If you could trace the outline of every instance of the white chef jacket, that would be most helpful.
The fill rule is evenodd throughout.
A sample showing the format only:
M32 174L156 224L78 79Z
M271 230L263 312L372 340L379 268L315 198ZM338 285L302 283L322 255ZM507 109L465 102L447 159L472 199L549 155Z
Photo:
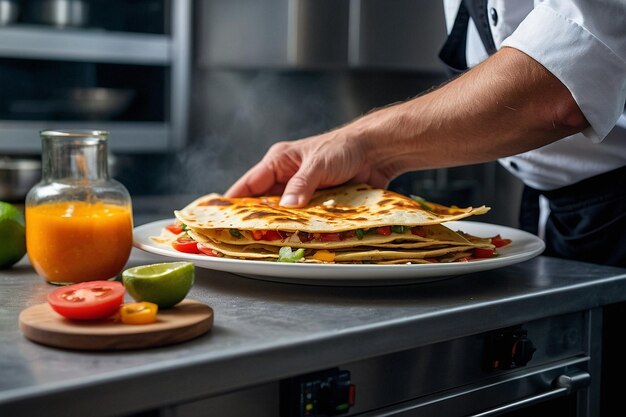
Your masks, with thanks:
M626 165L626 131L614 127L624 108L626 97L626 0L487 0L491 33L497 50L506 45L522 51L543 65L567 87L590 124L586 130L538 149L501 159L502 165L528 185L539 190L552 190ZM485 59L487 55L474 24L470 19L467 40L466 58L469 68ZM448 32L452 28L461 0L443 0Z

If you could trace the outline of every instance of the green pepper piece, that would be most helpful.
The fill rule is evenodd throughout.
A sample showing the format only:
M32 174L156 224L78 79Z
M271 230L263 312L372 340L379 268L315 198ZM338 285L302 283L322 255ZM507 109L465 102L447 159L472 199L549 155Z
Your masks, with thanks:
M356 229L355 232L357 239L362 240L364 238L365 234L366 233L362 230L364 229Z
M429 205L427 203L425 199L419 196L413 195L411 195L410 198L419 203L422 208L428 211L434 212L432 211L434 211L432 207Z
M392 230L394 233L403 234L405 230L405 226L400 226L394 225L393 227L392 225Z
M303 258L304 258L304 248L299 248L294 252L291 247L281 247L279 250L279 255L278 262L286 262L293 263Z
M236 229L229 229L230 235L236 238L241 238L242 236L242 234Z

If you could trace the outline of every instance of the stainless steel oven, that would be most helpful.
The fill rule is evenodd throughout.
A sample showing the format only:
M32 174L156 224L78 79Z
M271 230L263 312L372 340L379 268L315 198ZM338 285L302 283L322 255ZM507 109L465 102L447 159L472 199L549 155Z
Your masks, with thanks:
M552 317L441 342L345 364L208 399L180 405L170 410L175 417L188 417L204 415L237 416L245 415L295 417L331 416L336 415L377 417L382 416L469 416L482 417L500 415L512 417L522 415L596 416L599 412L599 358L601 313L598 309Z

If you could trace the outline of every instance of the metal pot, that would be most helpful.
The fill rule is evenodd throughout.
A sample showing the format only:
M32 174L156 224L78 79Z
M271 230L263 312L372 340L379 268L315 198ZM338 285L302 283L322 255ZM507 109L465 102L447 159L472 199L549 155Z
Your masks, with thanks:
M79 27L87 24L89 15L89 4L83 0L34 0L32 11L32 17L35 22L60 27Z
M23 201L28 192L41 178L41 164L40 160L21 158L0 157L0 200L14 202Z

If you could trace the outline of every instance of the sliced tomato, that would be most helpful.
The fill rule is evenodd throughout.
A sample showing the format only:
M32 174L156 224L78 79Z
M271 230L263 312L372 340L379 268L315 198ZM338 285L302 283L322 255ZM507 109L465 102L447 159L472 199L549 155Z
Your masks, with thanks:
M377 235L388 236L392 233L392 229L391 226L381 226L383 227L378 227L376 230Z
M511 243L513 241L510 239L503 239L499 234L491 238L491 243L498 248L501 247L505 246Z
M116 313L124 298L125 293L125 289L122 283L114 281L89 281L58 288L47 295L48 302L54 311L67 318L78 320L96 320L106 318Z
M182 236L177 238L173 243L172 241L172 246L175 250L186 253L197 254L199 253L197 246L196 241L187 236Z
M136 302L123 304L119 307L120 319L122 323L129 324L148 324L156 321L158 309L158 305L150 302Z
M178 222L171 224L166 226L166 229L172 233L177 235L182 233L184 231L182 227L182 223Z
M489 249L479 248L475 248L474 251L474 256L477 258L490 258L494 256L495 256L495 250Z
M201 253L210 256L219 256L219 253L217 252L213 249L206 247L203 245L199 243L196 244L198 253Z

